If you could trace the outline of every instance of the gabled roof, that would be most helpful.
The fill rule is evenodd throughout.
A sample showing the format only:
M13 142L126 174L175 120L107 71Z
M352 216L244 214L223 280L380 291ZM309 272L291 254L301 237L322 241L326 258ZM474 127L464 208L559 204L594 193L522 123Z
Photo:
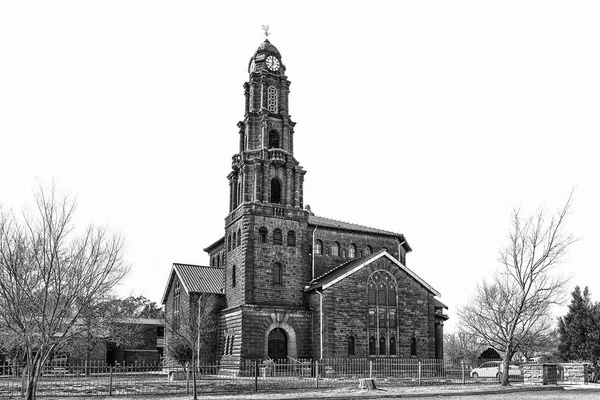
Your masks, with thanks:
M309 215L309 224L319 227L324 227L358 232L362 232L380 235L391 236L399 238L404 243L402 244L408 252L412 250L408 244L403 234L393 232L351 223L313 215Z
M214 248L222 244L224 244L224 241L225 237L223 236L215 242L203 249L203 251L208 252L209 252Z
M162 299L162 304L165 304L168 292L173 280L174 276L177 275L186 293L209 293L224 294L223 275L223 268L185 264L174 263Z
M384 250L381 250L377 252L345 263L314 279L304 291L310 291L319 288L326 289L331 286L350 275L356 272L375 261L383 257L386 257L418 282L437 297L441 294L411 270L405 266Z

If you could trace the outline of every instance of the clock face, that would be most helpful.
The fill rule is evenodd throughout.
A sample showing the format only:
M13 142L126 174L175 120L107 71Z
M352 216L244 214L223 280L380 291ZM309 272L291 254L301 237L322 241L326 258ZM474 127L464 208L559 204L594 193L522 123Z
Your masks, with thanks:
M268 56L266 60L267 67L272 71L277 71L279 68L280 67L280 63L278 59L273 56Z

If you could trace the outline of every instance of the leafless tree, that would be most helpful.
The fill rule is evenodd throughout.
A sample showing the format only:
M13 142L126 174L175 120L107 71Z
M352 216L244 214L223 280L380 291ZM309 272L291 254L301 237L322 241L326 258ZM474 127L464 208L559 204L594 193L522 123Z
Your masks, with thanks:
M167 353L177 362L183 365L188 362L192 369L193 385L193 399L197 400L197 372L201 361L212 361L215 354L217 342L216 337L218 326L218 318L217 314L220 304L217 295L209 293L191 294L190 298L189 307L182 307L177 316L167 312L166 322L167 340Z
M25 356L25 368L27 376L26 399L35 399L37 386L44 366L54 352L74 334L74 327L84 310L103 300L108 293L124 276L129 269L122 260L123 240L118 235L110 234L106 228L90 226L77 232L73 223L76 204L73 198L59 195L54 185L46 191L41 185L35 196L35 210L32 216L25 212L19 217L10 211L0 210L0 330L7 332L22 343Z
M455 332L444 334L444 359L462 359L471 362L475 362L480 354L487 348L479 342L481 341L474 335L460 329Z
M479 337L503 355L503 371L509 371L508 367L514 354L522 348L531 346L535 342L541 342L554 333L554 319L551 314L551 306L563 303L567 278L556 273L556 266L562 262L569 246L577 240L573 236L565 232L565 222L571 206L573 191L567 201L556 214L549 215L543 207L534 215L526 218L522 216L520 210L514 210L508 244L500 252L499 260L501 265L489 281L485 281L477 287L476 292L464 308L458 311L459 317L466 331ZM509 374L503 373L501 382L503 386L509 384Z

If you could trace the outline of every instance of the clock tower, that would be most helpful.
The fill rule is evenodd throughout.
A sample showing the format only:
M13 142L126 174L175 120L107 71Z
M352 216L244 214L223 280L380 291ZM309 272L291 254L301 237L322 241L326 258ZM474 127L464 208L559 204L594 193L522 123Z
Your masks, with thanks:
M221 327L225 334L224 353L224 361L236 362L242 359L263 358L267 355L273 359L310 356L310 344L303 339L303 345L287 342L308 336L311 315L302 291L312 280L309 231L308 226L309 212L303 209L303 183L305 172L294 156L294 123L291 119L288 100L290 83L279 51L266 39L250 59L248 66L249 80L244 84L245 106L244 119L238 123L239 151L232 158L232 170L228 177L230 190L229 213L225 220L225 235L223 250L226 255L224 264L226 308L221 315ZM286 339L286 345L276 349L278 340L262 337L274 331Z

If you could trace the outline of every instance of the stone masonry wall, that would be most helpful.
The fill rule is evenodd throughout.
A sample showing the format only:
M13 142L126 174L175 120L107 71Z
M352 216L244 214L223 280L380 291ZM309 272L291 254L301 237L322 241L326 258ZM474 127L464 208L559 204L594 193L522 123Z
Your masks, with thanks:
M318 227L315 234L315 240L320 239L323 243L323 247L322 254L314 254L315 270L315 277L318 277L335 267L350 260L348 250L351 244L355 245L357 249L355 258L361 258L360 254L367 255L366 250L367 246L371 246L373 253L387 247L387 252L397 259L401 256L398 249L400 242L396 237L354 232L349 231ZM340 244L340 256L332 256L330 250L335 240ZM309 235L310 245L313 246L313 238L314 226L309 226ZM346 253L346 257L343 256L343 249ZM401 254L404 259L406 254ZM404 249L400 250L404 253Z
M388 271L395 277L398 285L398 327L392 334L397 338L398 348L397 357L411 357L411 341L413 334L417 341L417 358L435 358L435 334L432 296L429 291L409 275L400 269L387 258L381 258L330 287L324 291L324 357L348 357L347 340L351 334L355 339L355 356L360 357L367 357L369 336L379 337L378 333L368 326L368 306L366 301L367 281L372 272L381 269ZM319 333L319 294L312 292L310 303L314 311L313 340L315 349L314 354L318 353Z

